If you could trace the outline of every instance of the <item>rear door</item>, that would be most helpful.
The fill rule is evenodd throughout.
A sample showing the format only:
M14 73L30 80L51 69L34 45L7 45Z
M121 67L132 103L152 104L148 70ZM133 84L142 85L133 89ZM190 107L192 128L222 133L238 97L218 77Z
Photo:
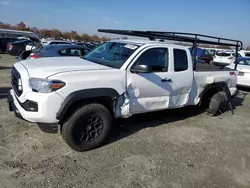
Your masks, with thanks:
M171 51L171 62L173 62L169 72L168 77L172 80L171 85L171 95L170 99L169 108L173 108L180 107L184 106L188 104L191 90L193 81L193 71L192 60L189 51L184 48L173 48Z

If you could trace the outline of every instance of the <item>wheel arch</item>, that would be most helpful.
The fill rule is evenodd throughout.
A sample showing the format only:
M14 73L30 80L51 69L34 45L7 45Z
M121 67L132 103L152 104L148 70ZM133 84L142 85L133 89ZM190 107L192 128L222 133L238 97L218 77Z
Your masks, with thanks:
M120 95L119 94L115 89L111 88L96 88L94 89L87 89L75 91L69 94L65 99L56 115L56 117L59 121L59 124L65 118L74 105L78 106L84 103L98 102L105 105L111 112L113 109L113 105L116 100Z
M226 101L230 101L231 99L231 93L226 82L218 82L216 83L210 84L206 86L204 90L199 94L200 101L201 101L206 97L221 91L225 92Z

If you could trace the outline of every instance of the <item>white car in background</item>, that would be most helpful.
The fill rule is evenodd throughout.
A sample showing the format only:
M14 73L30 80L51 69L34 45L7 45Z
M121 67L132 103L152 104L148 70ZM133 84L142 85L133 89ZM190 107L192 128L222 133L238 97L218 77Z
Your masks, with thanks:
M219 50L218 52L217 50L214 56L214 64L223 66L227 66L235 62L236 52L232 50L233 51L223 50ZM238 57L243 57L239 54L241 53L238 53Z
M241 57L238 60L237 71L238 69L237 85L240 86L246 87L250 87L250 56L249 58ZM236 61L234 62L228 66L227 67L234 69Z
M239 50L239 54L242 56L240 57L250 57L250 50L242 50L240 52Z

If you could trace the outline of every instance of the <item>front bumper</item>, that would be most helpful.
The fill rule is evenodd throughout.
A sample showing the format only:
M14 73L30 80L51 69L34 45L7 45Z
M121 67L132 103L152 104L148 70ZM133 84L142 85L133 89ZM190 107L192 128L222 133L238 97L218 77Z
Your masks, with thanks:
M60 107L63 100L58 94L54 93L53 93L46 95L38 93L30 92L25 95L26 102L21 103L16 96L13 89L11 89L8 94L7 100L9 106L9 110L14 112L17 117L33 123L46 123L51 124L58 123L58 121L56 118L56 114L58 111ZM27 101L36 101L34 102L38 104L37 106L39 108L35 111L28 111L27 108Z
M17 117L24 120L24 119L20 112L17 108L14 102L14 100L9 90L8 94L7 99L9 110L9 111L13 111L16 117Z

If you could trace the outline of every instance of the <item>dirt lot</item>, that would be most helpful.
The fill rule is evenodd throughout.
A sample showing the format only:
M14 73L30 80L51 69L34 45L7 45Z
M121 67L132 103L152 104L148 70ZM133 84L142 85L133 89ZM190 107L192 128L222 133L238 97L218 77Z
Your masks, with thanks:
M120 127L113 135L110 143L102 147L88 152L80 153L75 152L68 148L61 138L60 133L52 134L42 132L36 124L31 124L15 118L13 113L8 112L6 101L6 94L10 85L10 68L16 59L7 55L0 55L0 111L0 188L11 187L35 188L64 187L103 187L107 188L112 187L118 188L123 187L145 187L152 188L161 187L188 188L186 187L209 188L250 187L250 96L248 91L241 91L239 95L235 100L235 115L226 112L217 117L209 117L201 113L195 107L149 114L134 117L120 122Z

